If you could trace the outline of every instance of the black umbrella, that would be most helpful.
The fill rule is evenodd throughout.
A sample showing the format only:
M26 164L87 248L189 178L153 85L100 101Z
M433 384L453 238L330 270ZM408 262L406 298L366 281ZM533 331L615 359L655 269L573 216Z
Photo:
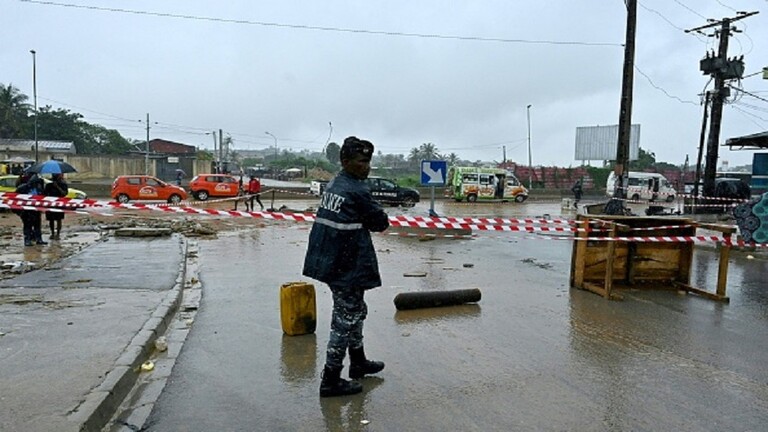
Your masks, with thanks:
M78 171L75 168L66 162L52 159L42 162L33 165L27 169L27 172L33 173L44 174L60 174L76 172Z

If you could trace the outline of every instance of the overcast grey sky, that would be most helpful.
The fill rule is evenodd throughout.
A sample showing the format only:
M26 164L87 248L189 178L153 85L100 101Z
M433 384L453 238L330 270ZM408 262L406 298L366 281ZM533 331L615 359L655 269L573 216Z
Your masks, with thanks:
M36 50L38 103L79 112L89 121L119 130L126 138L145 139L144 125L137 121L151 115L151 136L212 148L212 137L203 131L222 129L234 139L236 148L263 149L274 143L267 130L279 138L279 148L322 150L333 124L332 142L353 134L370 140L384 153L405 153L424 142L432 142L443 152L456 152L462 159L502 160L502 145L511 161L528 162L526 107L530 104L533 165L580 165L574 158L575 129L579 126L606 125L618 123L626 13L624 0L321 1L77 0L42 2L0 0L0 82L14 85L32 98L32 49ZM682 164L687 153L695 162L702 114L699 96L709 81L697 68L707 49L716 48L717 38L683 33L712 19L737 16L735 11L761 11L735 24L742 32L731 38L729 55L744 55L748 75L768 65L768 0L641 0L638 7L633 122L642 125L640 146L667 162ZM765 100L745 95L724 109L722 139L768 130L768 81L758 75L742 80L742 88ZM722 147L719 157L734 166L751 163L751 152L732 152ZM385 32L389 34L308 29L315 27ZM426 38L399 34L456 36L462 38ZM142 13L97 10L89 7L123 9Z

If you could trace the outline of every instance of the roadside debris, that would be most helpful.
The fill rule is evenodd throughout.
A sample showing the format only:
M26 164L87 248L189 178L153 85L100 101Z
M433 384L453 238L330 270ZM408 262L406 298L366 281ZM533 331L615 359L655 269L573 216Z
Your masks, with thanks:
M477 288L465 289L442 291L429 291L401 293L397 294L394 300L394 304L398 310L414 309L460 305L467 303L475 303L480 301L481 297L481 291Z
M155 344L155 349L159 352L164 352L168 349L168 345L167 340L165 336L159 336L155 341L154 346Z
M154 368L154 362L150 361L152 360L146 360L140 367L141 371L146 372L152 371Z

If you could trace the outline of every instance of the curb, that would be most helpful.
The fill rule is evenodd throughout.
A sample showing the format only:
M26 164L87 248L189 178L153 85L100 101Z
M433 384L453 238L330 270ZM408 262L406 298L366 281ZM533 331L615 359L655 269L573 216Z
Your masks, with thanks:
M138 379L140 366L148 359L153 350L155 340L167 330L172 319L178 310L182 298L187 268L187 256L189 244L186 238L182 236L182 244L181 248L182 258L179 268L179 272L173 287L161 303L130 342L100 385L91 390L84 400L70 415L70 419L80 425L79 431L100 431L107 425L131 390Z

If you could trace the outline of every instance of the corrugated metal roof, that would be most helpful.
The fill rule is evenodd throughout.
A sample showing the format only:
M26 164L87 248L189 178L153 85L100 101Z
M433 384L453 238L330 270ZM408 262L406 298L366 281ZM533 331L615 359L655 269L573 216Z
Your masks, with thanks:
M43 140L38 140L38 150L60 153L75 153L75 147L73 142L69 141ZM35 142L34 140L22 139L0 139L0 150L8 149L14 151L29 151L34 148Z
M764 149L768 148L768 131L744 136L731 138L727 140L724 146L729 146L732 150L736 147L740 147L736 150L751 149Z

